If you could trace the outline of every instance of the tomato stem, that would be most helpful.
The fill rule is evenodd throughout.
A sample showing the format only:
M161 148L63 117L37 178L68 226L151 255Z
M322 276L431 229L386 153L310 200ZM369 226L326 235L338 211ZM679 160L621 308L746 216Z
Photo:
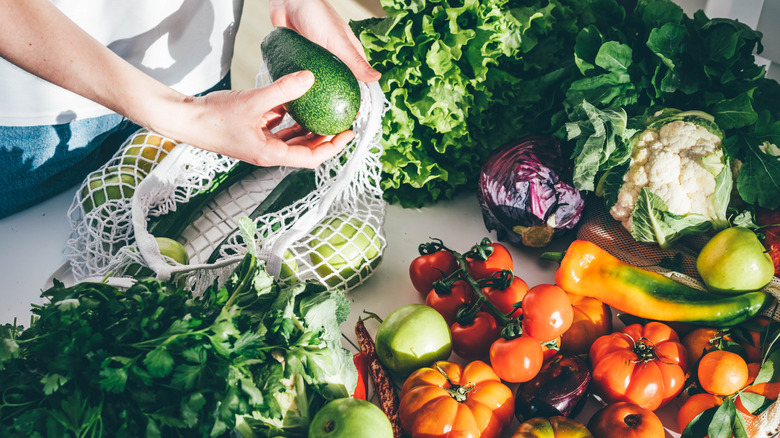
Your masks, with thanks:
M448 394L455 400L461 403L467 400L467 395L470 391L474 389L476 385L472 381L465 385L457 385L452 382L450 378L447 374L438 364L434 364L437 370L443 375L449 386L450 387L445 389Z
M470 285L477 298L476 302L482 302L496 318L498 324L504 326L508 324L511 320L488 300L486 298L482 292L480 285L470 274L467 268L468 264L465 256L455 251L451 251L452 254L456 259L460 267L456 273L460 273L462 278ZM484 244L485 241L490 241L487 239L483 239L483 244L475 246L475 248L479 247Z

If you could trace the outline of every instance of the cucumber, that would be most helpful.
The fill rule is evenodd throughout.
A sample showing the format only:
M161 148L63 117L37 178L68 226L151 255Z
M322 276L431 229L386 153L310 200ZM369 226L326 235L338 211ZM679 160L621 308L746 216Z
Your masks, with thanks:
M252 220L268 213L277 212L303 198L316 189L315 170L302 168L293 171L282 179L272 190L267 196L248 216ZM227 235L213 250L208 259L207 263L214 263L221 257L220 252L228 241L231 235Z
M210 185L192 197L186 204L179 206L174 210L159 216L149 218L147 228L148 232L156 237L162 237L177 240L183 232L201 213L206 204L224 190L243 178L258 167L243 161L239 161L227 171L219 174L211 181Z

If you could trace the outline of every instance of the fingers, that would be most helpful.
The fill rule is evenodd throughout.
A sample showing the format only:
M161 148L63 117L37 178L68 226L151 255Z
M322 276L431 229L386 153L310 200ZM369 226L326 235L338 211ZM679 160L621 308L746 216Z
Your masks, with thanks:
M296 99L302 96L314 83L314 75L309 71L305 70L286 75L273 82L272 84L264 88L262 94L262 100L274 107L278 106Z

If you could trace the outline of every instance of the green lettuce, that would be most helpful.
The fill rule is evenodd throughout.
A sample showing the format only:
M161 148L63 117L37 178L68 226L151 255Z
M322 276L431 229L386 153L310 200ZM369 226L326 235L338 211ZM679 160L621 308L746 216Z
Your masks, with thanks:
M382 188L388 201L406 206L417 206L451 197L460 189L474 187L482 161L493 150L525 135L554 131L565 119L562 103L564 86L574 79L576 66L571 55L578 31L587 25L610 21L623 15L615 0L405 0L381 0L387 17L351 22L353 29L365 48L369 62L383 74L380 83L390 105L383 124Z

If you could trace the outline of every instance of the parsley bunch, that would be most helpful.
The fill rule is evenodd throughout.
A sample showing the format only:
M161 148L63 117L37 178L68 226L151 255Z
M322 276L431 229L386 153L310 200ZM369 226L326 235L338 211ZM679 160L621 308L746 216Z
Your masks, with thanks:
M0 330L0 437L50 437L229 436L237 427L263 434L302 436L307 432L309 418L329 399L348 396L357 379L349 353L341 347L339 326L349 315L349 305L342 293L311 282L288 286L275 282L253 255L245 256L223 287L212 286L200 298L172 283L144 278L125 291L103 283L80 283L68 288L58 282L43 294L50 302L33 310L38 319L27 329L7 325Z

